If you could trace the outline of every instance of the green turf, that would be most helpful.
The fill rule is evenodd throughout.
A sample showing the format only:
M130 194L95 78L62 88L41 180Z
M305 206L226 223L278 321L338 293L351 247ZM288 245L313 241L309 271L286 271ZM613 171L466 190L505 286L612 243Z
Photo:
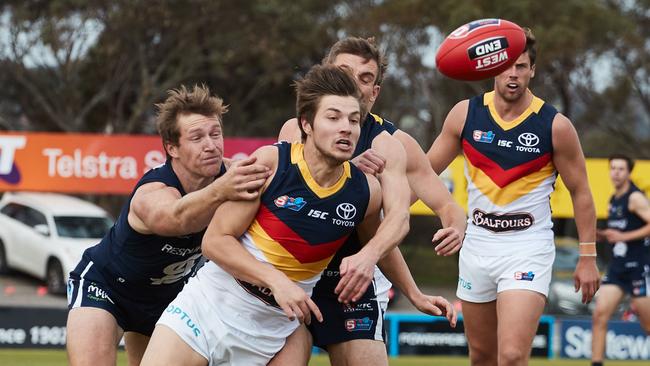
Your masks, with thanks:
M67 365L67 357L64 350L48 350L26 349L0 349L0 365L5 366L42 366ZM125 352L120 352L118 355L118 365L127 365Z
M0 365L5 366L34 366L67 365L67 360L65 351L61 350L32 350L2 349L0 352ZM390 360L390 366L429 366L433 365L448 366L470 365L467 357L401 357ZM569 366L586 365L589 363L585 360L570 360L554 359L550 360L542 359L532 359L529 366ZM605 365L612 366L648 365L648 361L608 361ZM327 356L318 355L313 357L308 366L329 366ZM124 352L118 353L118 366L127 366Z

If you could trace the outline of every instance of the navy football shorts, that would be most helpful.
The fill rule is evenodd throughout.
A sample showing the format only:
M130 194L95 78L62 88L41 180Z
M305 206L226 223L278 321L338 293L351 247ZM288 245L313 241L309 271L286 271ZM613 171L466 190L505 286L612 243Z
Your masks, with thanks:
M603 279L602 284L613 284L618 286L623 289L623 291L633 297L643 297L650 296L649 292L650 288L650 265L646 264L638 264L638 262L627 262L620 265L610 265L607 273Z
M130 298L121 295L111 289L99 272L93 268L92 262L87 262L80 273L75 270L70 274L67 286L68 308L91 307L103 309L109 312L116 320L118 325L126 332L136 332L150 337L157 321L172 299L158 299L154 302L147 303L142 301L135 301Z
M313 345L325 349L330 345L358 339L375 340L385 342L385 333L384 316L389 299L378 299L375 295L375 285L373 281L366 292L358 302L349 304L340 303L334 293L322 293L322 291L315 291L311 298L319 308L323 316L323 323L313 320L308 327L313 337Z

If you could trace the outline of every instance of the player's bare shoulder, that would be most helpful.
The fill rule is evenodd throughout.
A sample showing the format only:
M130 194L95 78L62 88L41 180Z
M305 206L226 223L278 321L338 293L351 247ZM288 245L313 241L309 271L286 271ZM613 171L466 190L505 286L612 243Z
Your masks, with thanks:
M445 119L443 127L443 131L447 131L452 133L457 136L461 135L464 125L466 121L469 109L469 99L465 99L460 101L454 105L450 111Z
M571 121L564 115L560 113L557 113L554 118L552 122L552 138L553 146L554 150L563 149L569 147L571 147L566 144L575 144L577 141L579 145L577 133Z
M643 216L649 215L647 214L650 209L650 203L647 198L645 194L641 191L635 191L630 194L629 201L629 210L640 216L641 211L645 214Z
M279 133L278 137L278 141L297 142L301 141L301 133L297 118L291 118L284 123Z
M561 130L562 129L573 129L573 125L569 118L567 117L563 114L559 112L554 116L552 123L553 125L554 130L556 128Z
M257 158L257 163L267 166L271 171L275 171L277 167L279 158L278 153L278 148L276 144L268 145L260 147L254 152L250 155Z

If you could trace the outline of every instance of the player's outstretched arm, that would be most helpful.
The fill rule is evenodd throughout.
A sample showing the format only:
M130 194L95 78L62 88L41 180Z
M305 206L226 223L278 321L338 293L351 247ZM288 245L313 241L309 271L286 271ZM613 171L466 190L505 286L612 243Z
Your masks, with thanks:
M343 258L340 265L341 278L334 291L338 296L338 300L345 303L357 301L363 295L374 276L374 268L381 256L376 248L368 247L367 243L371 240L376 233L381 221L380 216L380 211L382 203L382 194L381 187L377 179L373 176L366 174L370 191L370 198L364 219L357 228L357 232L364 246L359 252L353 255Z
M383 132L372 141L372 149L380 156L385 157L385 165L382 172L376 175L381 187L382 207L384 216L377 231L364 248L364 250L375 250L380 258L382 257L399 244L409 231L410 190L406 174L406 153L401 143L387 132Z
M434 316L445 316L452 327L456 326L457 315L451 305L444 297L426 295L421 292L411 274L407 264L398 248L396 248L378 262L378 265L387 278L400 290L419 311Z
M347 302L356 300L363 294L374 274L374 266L377 261L398 245L408 232L409 228L409 212L410 190L406 176L406 157L405 152L400 142L384 131L372 141L372 147L375 151L386 158L386 164L382 173L376 176L381 184L381 192L384 217L376 232L358 254L343 259L340 270L341 280L335 291L339 296L339 301ZM368 176L369 182L377 180L373 177Z
M225 174L207 186L201 189L182 196L178 190L158 182L147 183L137 189L132 200L128 218L129 224L138 232L144 234L156 234L164 236L175 236L184 235L201 231L207 226L217 207L227 200L253 200L257 198L260 189L270 174L268 167L258 163L256 157L250 157L239 161L233 162Z
M595 249L596 229L596 217L594 203L588 183L585 160L577 133L569 119L558 113L554 119L552 128L553 162L571 196L577 229L582 252L577 264L574 274L575 291L582 290L582 302L587 303L591 301L600 285L599 273L596 263Z
M311 311L315 314L318 320L322 322L322 316L316 306L305 292L281 272L271 265L258 260L242 246L238 239L243 235L253 221L260 205L260 199L250 201L227 201L218 207L204 235L202 246L202 252L209 259L217 264L234 277L247 282L270 289L277 302L291 320L297 318L302 322L310 323ZM259 148L254 155L258 157L261 164L267 165L274 173L277 166L277 148L273 146ZM265 187L273 179L269 178Z
M469 100L463 100L455 105L448 114L445 120L440 134L433 143L427 154L430 164L436 174L441 174L449 165L461 152L461 135L468 112Z
M394 135L403 145L408 156L407 169L407 177L411 188L417 197L421 200L440 217L443 228L436 232L432 240L435 245L436 254L445 256L452 255L460 250L466 226L466 216L464 211L455 201L446 187L432 168L425 154L417 142L407 133L398 130Z

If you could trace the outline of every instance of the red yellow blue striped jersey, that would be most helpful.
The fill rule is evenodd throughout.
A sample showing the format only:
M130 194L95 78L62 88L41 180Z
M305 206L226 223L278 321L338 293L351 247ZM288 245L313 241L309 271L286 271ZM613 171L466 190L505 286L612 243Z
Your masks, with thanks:
M527 110L514 120L507 122L501 119L494 107L494 91L470 99L467 116L461 138L462 148L465 159L465 172L468 183L468 204L469 216L466 243L470 250L484 254L499 255L510 251L512 242L527 242L531 239L553 239L549 196L553 190L557 174L553 164L552 123L557 113L556 109L535 96Z
M271 264L284 273L309 293L332 257L354 231L365 216L370 195L367 179L362 172L349 162L343 164L344 172L336 183L329 187L321 187L313 178L303 157L303 144L282 142L276 144L279 153L278 168L271 182L261 197L261 204L253 222L241 239L242 243L257 259Z

